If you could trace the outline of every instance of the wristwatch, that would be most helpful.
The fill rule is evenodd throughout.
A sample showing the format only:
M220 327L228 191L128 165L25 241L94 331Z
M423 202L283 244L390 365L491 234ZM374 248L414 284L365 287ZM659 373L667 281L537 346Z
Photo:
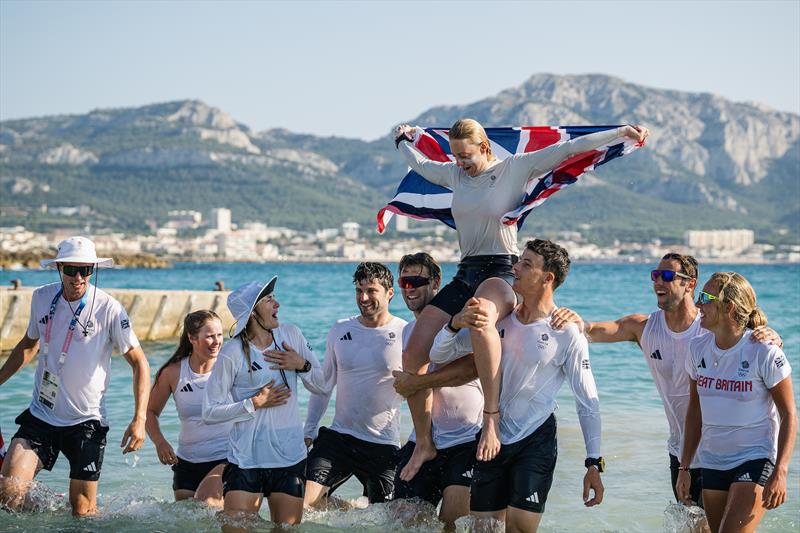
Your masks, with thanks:
M296 371L296 372L301 373L306 373L310 371L312 367L311 363L307 360L306 360L302 368Z
M605 462L602 456L598 458L586 458L585 463L585 467L588 468L591 466L595 466L601 474L605 469Z

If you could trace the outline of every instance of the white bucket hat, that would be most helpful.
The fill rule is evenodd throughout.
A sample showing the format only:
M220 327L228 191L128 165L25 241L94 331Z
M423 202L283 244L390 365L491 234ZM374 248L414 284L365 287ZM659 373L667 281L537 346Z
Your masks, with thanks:
M267 283L251 282L236 289L229 294L227 300L227 305L236 322L234 330L230 337L236 337L246 326L257 302L263 297L273 293L275 285L277 280L277 276L273 276Z
M53 259L41 260L40 263L43 268L50 267L55 267L58 262L64 263L66 262L75 263L88 263L97 265L97 267L111 267L113 264L113 259L109 258L97 258L95 244L87 238L79 236L74 236L61 241L58 246L57 256Z

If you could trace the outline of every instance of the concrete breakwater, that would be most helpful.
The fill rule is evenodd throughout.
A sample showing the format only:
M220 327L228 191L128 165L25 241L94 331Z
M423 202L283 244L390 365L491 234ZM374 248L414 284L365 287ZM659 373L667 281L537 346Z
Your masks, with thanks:
M225 335L234 321L226 305L227 292L216 291L155 290L136 289L103 289L119 301L127 311L135 332L140 341L149 340L165 340L177 338L181 331L184 316L191 311L201 309L211 309L221 316ZM24 335L28 327L32 289L21 289L15 290L0 287L0 352L6 355Z

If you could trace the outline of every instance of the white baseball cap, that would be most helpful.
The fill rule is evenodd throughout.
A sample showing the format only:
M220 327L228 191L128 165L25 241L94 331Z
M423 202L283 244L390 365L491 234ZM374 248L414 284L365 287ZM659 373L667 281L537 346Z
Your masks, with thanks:
M59 242L57 256L53 259L41 260L40 263L43 268L50 267L55 267L57 263L85 263L94 264L98 267L111 267L113 264L113 259L109 258L97 258L95 244L87 238L79 236L74 236Z
M273 276L268 282L264 283L254 281L237 288L228 295L227 302L228 307L236 322L235 328L231 336L235 337L245 328L256 304L263 297L273 293L275 285L277 280L277 276Z

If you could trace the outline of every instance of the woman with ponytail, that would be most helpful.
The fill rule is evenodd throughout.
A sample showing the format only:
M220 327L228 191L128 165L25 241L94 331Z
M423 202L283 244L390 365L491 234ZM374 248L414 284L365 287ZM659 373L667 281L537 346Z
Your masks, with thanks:
M212 507L222 507L222 471L226 463L228 436L232 424L205 425L201 415L205 387L215 363L222 344L222 328L219 316L211 310L197 310L186 315L178 346L174 353L158 371L150 394L147 412L146 430L155 447L160 463L173 466L173 490L176 501L191 498L201 501ZM180 422L177 453L160 430L159 417L170 395L174 400Z
M734 272L719 272L712 275L697 300L702 327L711 332L692 340L686 369L690 378L690 397L685 426L681 465L676 485L677 494L684 503L691 505L689 497L690 480L688 465L700 466L702 474L702 496L711 532L755 531L766 509L778 508L785 500L787 473L798 425L789 362L779 346L749 342L753 329L767 324L766 314L758 307L754 290L744 277Z

